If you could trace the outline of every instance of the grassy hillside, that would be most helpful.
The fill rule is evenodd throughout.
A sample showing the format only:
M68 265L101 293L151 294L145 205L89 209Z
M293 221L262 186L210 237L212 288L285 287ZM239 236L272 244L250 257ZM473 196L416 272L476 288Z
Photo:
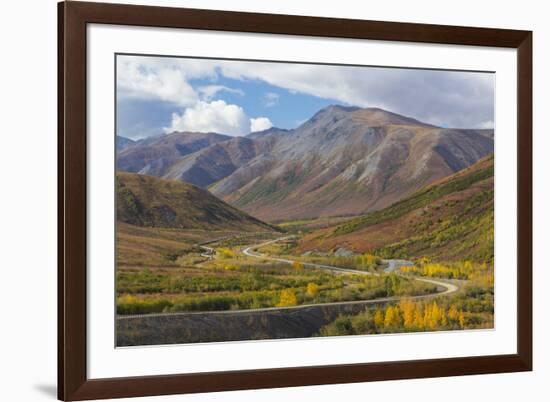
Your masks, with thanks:
M273 227L240 211L220 200L207 191L179 181L165 180L154 177L130 173L118 172L116 186L117 202L117 220L128 224L149 227L179 228L190 229L236 229L246 231L258 231L275 230Z
M458 173L425 188L387 208L350 220L342 224L307 235L299 245L299 251L316 250L328 250L338 246L342 246L361 252L368 251L385 258L414 258L427 257L448 261L469 259L482 262L493 262L493 175L494 165L492 154Z

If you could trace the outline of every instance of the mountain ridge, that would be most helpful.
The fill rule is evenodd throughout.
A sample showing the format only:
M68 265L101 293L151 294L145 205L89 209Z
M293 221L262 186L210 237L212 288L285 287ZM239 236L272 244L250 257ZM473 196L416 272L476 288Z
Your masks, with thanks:
M209 190L218 197L242 210L263 220L273 222L277 221L328 216L356 215L383 208L433 182L439 180L471 165L481 158L493 152L494 130L442 128L378 108L363 108L332 105L318 111L312 118L293 130L270 129L243 137L220 137L192 152L185 154L170 151L168 155L148 162L137 172L189 182ZM139 148L135 146L118 154L120 158L131 151ZM118 164L123 171L125 164Z
M355 215L384 207L426 185L466 167L493 151L493 139L474 130L440 128L377 109L366 109L331 107L324 109L293 132L274 143L268 154L259 155L229 175L209 187L212 192L230 203L264 220L273 221L289 219L311 218L322 216Z
M117 165L119 170L162 177L171 166L185 156L218 142L225 141L231 138L230 136L214 133L180 132L173 132L173 133L141 140L130 147L124 148L119 152L117 152Z

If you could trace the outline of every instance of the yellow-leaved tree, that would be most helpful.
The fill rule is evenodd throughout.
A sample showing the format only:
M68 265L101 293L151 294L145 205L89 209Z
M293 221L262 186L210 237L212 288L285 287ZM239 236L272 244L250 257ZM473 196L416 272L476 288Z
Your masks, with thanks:
M426 315L425 313L425 325L430 329L434 329L438 328L441 322L442 316L442 310L435 301L434 301L431 306L427 306L426 308L426 312L430 312Z
M295 292L291 289L283 289L281 292L279 301L278 306L281 307L293 306L297 305L297 298Z
M400 325L400 320L399 307L395 306L388 306L386 310L384 321L384 327L388 328L391 327L395 327Z
M422 309L421 303L417 303L415 308L414 317L414 327L418 329L423 329L425 325L424 316Z
M461 328L465 328L465 316L463 311L461 310L459 313L459 324Z
M308 283L306 290L307 295L313 298L317 296L319 293L319 285L318 285L315 283L309 282L311 283Z
M412 301L404 299L400 303L399 307L401 311L403 318L403 325L406 329L410 329L414 327L415 323L414 324L415 318L415 305Z
M227 248L221 248L219 249L218 250L219 255L220 254L223 259L228 259L233 258L235 257L235 253L231 250Z
M380 309L377 309L377 310L374 316L374 322L375 326L379 329L383 328L384 324L384 315Z
M449 307L448 316L452 323L458 323L459 317L459 312L455 304L452 304L450 308Z
M304 264L298 261L294 261L292 265L295 270L300 271L304 269Z

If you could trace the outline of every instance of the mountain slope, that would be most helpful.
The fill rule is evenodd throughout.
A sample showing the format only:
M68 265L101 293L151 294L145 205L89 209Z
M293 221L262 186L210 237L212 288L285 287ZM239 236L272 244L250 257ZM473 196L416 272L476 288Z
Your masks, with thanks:
M281 135L288 133L288 131L275 128L272 128L264 131L252 133L245 137L234 137L229 140L213 144L185 157L171 166L169 170L163 175L164 178L181 180L205 188L222 179L229 176L239 168L245 165L258 156L270 152L274 145L279 139Z
M135 144L137 142L133 140L122 136L117 135L116 138L116 146L117 152L119 152L124 149Z
M369 251L388 258L409 258L425 256L441 260L457 260L470 259L475 261L490 262L493 258L493 202L494 186L493 173L494 169L493 155L479 161L468 168L423 189L389 207L360 217L354 218L344 223L306 235L299 244L299 251L318 250L328 250L338 247L344 247L360 252Z
M259 131L253 132L247 135L246 138L253 139L257 139L269 137L273 137L273 138L278 136L288 134L292 132L292 130L281 129L276 127L271 127L271 128L261 131Z
M323 217L354 216L384 208L424 187L471 165L481 158L493 152L493 130L473 130L440 128L411 118L376 108L329 106L315 114L312 118L294 130L270 129L243 137L232 137L210 133L177 133L140 141L132 146L119 152L117 160L119 170L142 173L191 183L209 190L218 197L240 209L265 221L276 221Z
M165 180L149 176L122 172L118 172L117 177L116 189L117 199L117 221L139 226L198 229L236 229L246 231L259 231L274 230L274 228L240 211L218 199L207 191L182 182L171 180Z
M163 176L173 164L178 162L187 155L218 142L224 141L233 138L229 136L213 133L176 132L174 133L155 137L140 141L134 145L125 149L119 150L117 154L117 162L118 170L152 175L155 176Z
M365 109L331 106L317 113L314 117L273 144L269 151L258 155L210 187L211 191L228 202L262 219L271 221L332 216L355 215L383 208L429 184L465 168L493 151L493 141L489 131L449 129L435 127L413 119L375 108Z

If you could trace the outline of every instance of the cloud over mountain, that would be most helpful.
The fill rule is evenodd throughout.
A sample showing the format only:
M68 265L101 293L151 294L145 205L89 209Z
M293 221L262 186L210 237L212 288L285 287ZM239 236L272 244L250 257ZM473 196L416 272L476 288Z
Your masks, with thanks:
M267 130L274 126L273 125L269 118L263 117L259 117L261 118L251 118L250 121L250 132L257 132Z
M494 74L476 72L328 65L177 58L117 56L117 94L120 102L135 99L168 103L179 109L172 121L172 125L191 124L183 126L192 130L228 127L230 135L243 135L250 132L250 124L245 119L257 120L262 117L274 121L271 114L276 112L283 102L277 92L282 89L292 94L333 101L352 106L365 107L377 107L407 115L428 123L444 127L461 128L492 128L494 124ZM239 99L251 96L243 86L258 88L264 86L256 101L249 101L247 108ZM119 135L137 137L126 133L119 131ZM263 106L265 113L257 109L256 105ZM225 105L213 103L223 101ZM189 116L202 117L198 120ZM215 116L219 121L212 121Z
M170 127L165 128L166 133L177 131L212 132L222 133L230 135L243 135L249 133L249 121L243 109L236 105L228 104L222 100L217 100L210 102L200 101L191 107L186 108L182 114L174 113Z

